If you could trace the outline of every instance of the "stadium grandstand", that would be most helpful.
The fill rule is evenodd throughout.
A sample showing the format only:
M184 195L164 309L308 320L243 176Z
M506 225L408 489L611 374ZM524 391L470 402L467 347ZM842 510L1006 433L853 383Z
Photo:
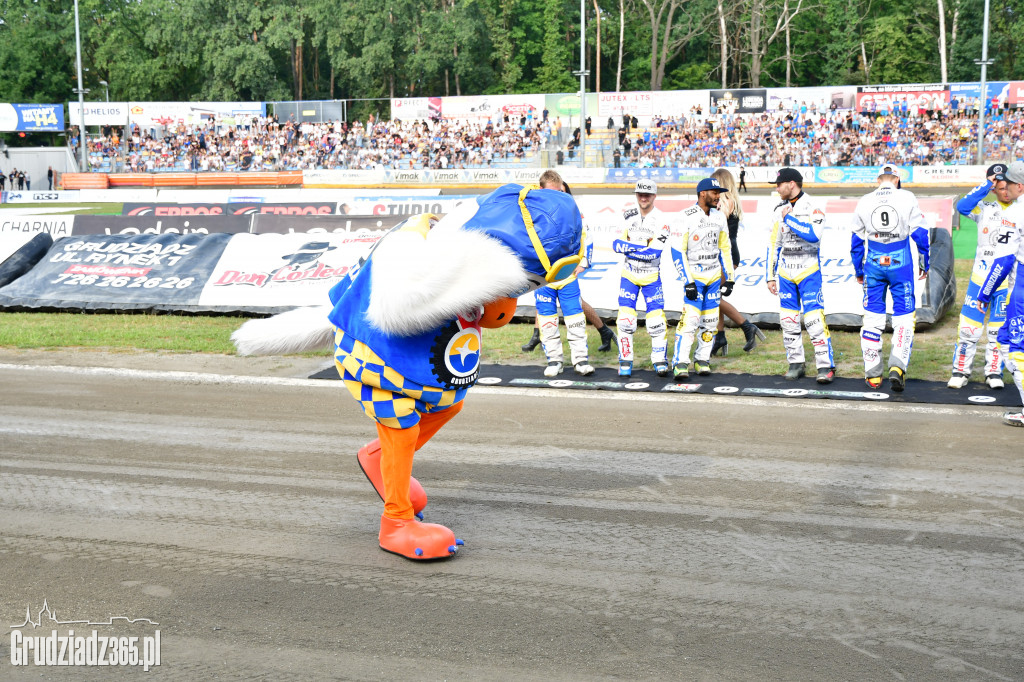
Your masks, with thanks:
M495 116L491 119L434 118L430 119L305 122L279 121L274 116L231 117L230 124L214 119L198 124L173 124L160 129L103 126L99 136L88 137L88 170L117 173L176 171L270 171L328 169L466 169L577 165L580 128L562 124L561 118ZM976 154L978 115L973 108L957 108L955 99L927 108L858 111L803 105L780 111L743 114L693 107L682 115L649 117L647 125L635 127L613 117L592 126L585 140L588 166L653 168L660 167L777 166L868 166L889 162L911 165L972 164ZM992 160L1024 156L1024 114L1020 109L992 108L986 114L985 155ZM69 144L77 142L77 128L68 136Z

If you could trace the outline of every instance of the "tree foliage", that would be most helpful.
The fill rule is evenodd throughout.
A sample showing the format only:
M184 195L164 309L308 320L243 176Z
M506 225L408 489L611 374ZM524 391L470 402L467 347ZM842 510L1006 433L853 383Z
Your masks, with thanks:
M575 91L579 84L571 73L578 68L580 6L573 0L283 0L80 0L83 65L90 100L102 99L104 79L114 100L206 100L349 99L528 92ZM938 3L934 0L879 3L868 0L735 0L727 5L725 81L729 87L784 85L788 76L794 86L871 83L934 82L940 79ZM621 89L626 90L705 87L722 82L721 47L715 0L626 0ZM59 102L76 98L74 0L0 0L0 102ZM586 0L588 89L614 90L619 56L620 0ZM983 0L944 0L950 80L976 80L979 76ZM989 80L1024 78L1024 0L1004 0L991 6ZM595 54L596 10L601 14L601 51ZM780 17L788 17L788 31L780 31Z

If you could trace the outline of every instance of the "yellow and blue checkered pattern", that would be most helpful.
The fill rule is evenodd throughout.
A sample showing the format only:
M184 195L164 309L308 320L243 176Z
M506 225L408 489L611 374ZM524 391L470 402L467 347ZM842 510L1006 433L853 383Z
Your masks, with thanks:
M336 326L335 339L335 363L340 376L349 392L360 404L367 415L385 426L402 429L416 425L420 419L420 414L445 409L463 400L468 389L464 388L446 390L436 387L429 387L410 381L387 365L384 360L365 344L355 339Z

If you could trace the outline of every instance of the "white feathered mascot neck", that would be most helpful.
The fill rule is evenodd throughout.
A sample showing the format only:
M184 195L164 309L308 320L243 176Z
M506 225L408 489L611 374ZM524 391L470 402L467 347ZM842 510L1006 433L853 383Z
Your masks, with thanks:
M373 252L372 295L366 310L367 319L381 331L398 336L407 336L425 332L456 316L473 319L483 305L493 300L529 289L529 279L521 261L511 249L483 232L463 229L462 224L467 215L456 212L437 222L425 236L409 231L389 234Z

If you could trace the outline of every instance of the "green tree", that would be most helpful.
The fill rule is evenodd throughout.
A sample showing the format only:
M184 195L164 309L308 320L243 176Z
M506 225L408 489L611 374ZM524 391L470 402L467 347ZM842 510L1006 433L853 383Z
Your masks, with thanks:
M541 65L538 69L534 86L538 92L569 92L579 88L570 71L570 45L568 41L568 28L566 24L566 8L564 4L552 1L545 6L544 15L543 51L541 57Z

